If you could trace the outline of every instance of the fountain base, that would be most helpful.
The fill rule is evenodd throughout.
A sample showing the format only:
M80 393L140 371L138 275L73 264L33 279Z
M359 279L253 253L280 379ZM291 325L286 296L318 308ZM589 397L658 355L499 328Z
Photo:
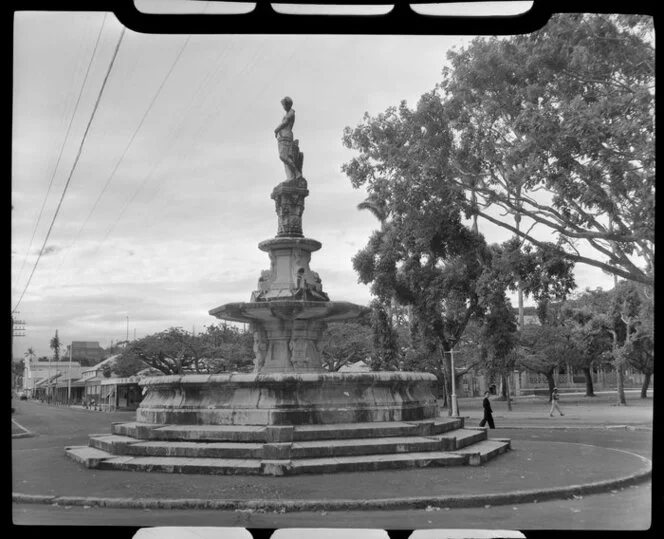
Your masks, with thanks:
M436 380L432 374L408 372L373 372L369 373L277 373L163 376L146 379L141 382L146 394L137 412L137 422L150 424L199 425L297 425L421 420L436 417L438 412L434 392Z

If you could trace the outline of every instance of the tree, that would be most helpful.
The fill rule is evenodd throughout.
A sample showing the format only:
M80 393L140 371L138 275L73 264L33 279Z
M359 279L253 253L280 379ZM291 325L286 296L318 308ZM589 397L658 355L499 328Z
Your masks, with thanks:
M643 287L639 288L634 283L620 282L614 291L610 318L612 326L609 330L613 337L613 363L616 369L618 382L617 389L618 404L627 405L624 393L624 368L629 363L644 367L647 381L652 373L654 328L652 323L653 306L649 297L643 293ZM642 396L646 393L642 390Z
M203 363L198 365L199 370L214 373L239 371L246 372L252 370L254 365L253 342L253 333L228 324L224 323L217 325L206 326L205 331L198 335L199 345L198 357L204 359Z
M130 343L122 354L122 361L118 362L120 369L127 369L130 362L135 365L139 361L165 374L184 374L187 368L194 364L194 358L184 343L185 338L184 331L180 328L171 328L165 331L147 336Z
M35 360L36 356L34 349L30 346L24 354L24 358L29 362L31 362Z
M60 340L58 336L58 330L56 330L55 335L51 340L50 343L50 347L53 351L53 356L55 361L58 362L60 357L61 344Z
M507 216L521 216L537 227L557 234L556 252L567 259L596 267L630 280L654 286L654 201L655 179L654 124L654 29L651 18L637 16L586 14L558 14L539 32L506 38L477 38L466 48L448 53L449 66L443 70L443 80L438 87L450 129L454 132L454 148L444 150L455 173L445 177L467 193L465 204L467 211L505 229L535 245L542 245L532 231L513 226ZM594 255L580 254L579 245L589 246ZM425 134L414 144L429 145ZM501 218L491 208L507 211ZM440 168L440 163L430 162L431 166Z
M513 309L504 292L500 290L490 296L488 303L488 308L481 327L481 348L485 361L485 365L488 371L498 374L502 379L506 394L508 410L512 410L509 388L509 378L516 365L516 355L514 351L518 342L517 326Z
M555 386L554 371L566 361L580 353L573 340L571 331L563 325L543 324L545 325L525 325L520 332L519 339L518 360L522 366L531 371L545 375L549 388L549 395Z
M376 353L385 350L385 358L379 358L379 368L395 364L395 339L386 310L394 304L410 307L411 320L416 321L423 345L411 351L407 363L412 366L419 361L424 369L436 374L449 400L451 384L450 351L457 345L470 321L483 317L490 291L503 290L514 284L514 271L503 271L494 260L502 256L500 247L489 248L481 235L464 225L464 191L452 182L443 181L453 171L449 166L453 137L446 120L441 99L433 92L422 96L413 111L404 102L374 117L365 114L363 122L354 129L345 128L343 141L346 146L359 154L341 167L355 188L365 187L368 194L365 205L374 209L381 222L381 229L373 232L365 248L354 255L353 264L361 282L371 285L372 294L376 297L374 326L377 330ZM553 284L544 284L548 291ZM524 257L535 256L527 252Z
M373 350L372 340L373 336L371 327L365 323L353 321L330 323L324 334L322 340L323 347L321 351L321 359L324 367L331 372L336 372L343 366L365 360L372 356Z
M586 396L595 397L592 379L592 366L602 367L612 349L612 337L605 324L604 317L610 306L610 295L601 289L587 290L575 298L566 302L561 309L564 325L571 329L579 354L570 358L571 364L576 368L581 369L584 374L586 385Z

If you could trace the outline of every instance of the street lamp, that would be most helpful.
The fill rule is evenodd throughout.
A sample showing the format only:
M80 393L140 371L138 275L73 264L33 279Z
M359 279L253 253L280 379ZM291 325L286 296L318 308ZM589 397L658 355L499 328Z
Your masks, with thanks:
M451 349L449 352L451 360L451 379L452 393L451 397L452 411L452 416L458 416L458 405L456 393L456 387L454 359L454 349Z

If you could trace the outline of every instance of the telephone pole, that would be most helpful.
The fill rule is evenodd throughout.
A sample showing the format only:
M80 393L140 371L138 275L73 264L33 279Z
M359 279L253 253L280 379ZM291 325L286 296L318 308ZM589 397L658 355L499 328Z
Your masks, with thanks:
M11 317L12 330L11 333L12 338L11 345L11 359L12 365L14 360L14 347L13 345L14 341L14 337L25 337L25 322L14 318L13 314L19 314L18 310L14 312ZM16 377L12 375L12 383L15 390L16 388ZM14 372L12 367L12 373Z

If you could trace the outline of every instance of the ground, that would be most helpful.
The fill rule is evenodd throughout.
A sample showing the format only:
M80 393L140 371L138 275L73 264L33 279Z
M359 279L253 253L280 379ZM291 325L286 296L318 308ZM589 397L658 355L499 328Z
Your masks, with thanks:
M509 413L504 402L493 401L497 428L489 436L511 438L513 450L480 467L438 468L289 477L203 476L101 471L85 469L64 457L64 446L85 444L90 433L109 432L111 422L133 420L133 412L104 413L65 407L51 407L30 401L13 401L15 420L35 436L13 440L13 493L29 494L139 498L197 498L238 500L237 511L111 509L92 507L14 503L13 517L16 523L51 523L153 525L215 525L257 527L308 526L372 526L384 528L473 527L528 529L554 528L647 529L650 523L651 493L650 482L646 480L597 494L576 496L568 494L562 499L476 508L447 507L442 502L416 509L393 507L388 511L371 508L361 511L265 511L248 509L241 503L256 500L373 500L414 497L455 497L568 486L611 480L644 470L652 453L652 398L641 400L637 394L629 393L629 407L612 407L613 393L589 399L581 395L563 396L560 404L566 416L549 418L546 399L518 399ZM459 408L469 427L481 418L481 399L460 399Z

